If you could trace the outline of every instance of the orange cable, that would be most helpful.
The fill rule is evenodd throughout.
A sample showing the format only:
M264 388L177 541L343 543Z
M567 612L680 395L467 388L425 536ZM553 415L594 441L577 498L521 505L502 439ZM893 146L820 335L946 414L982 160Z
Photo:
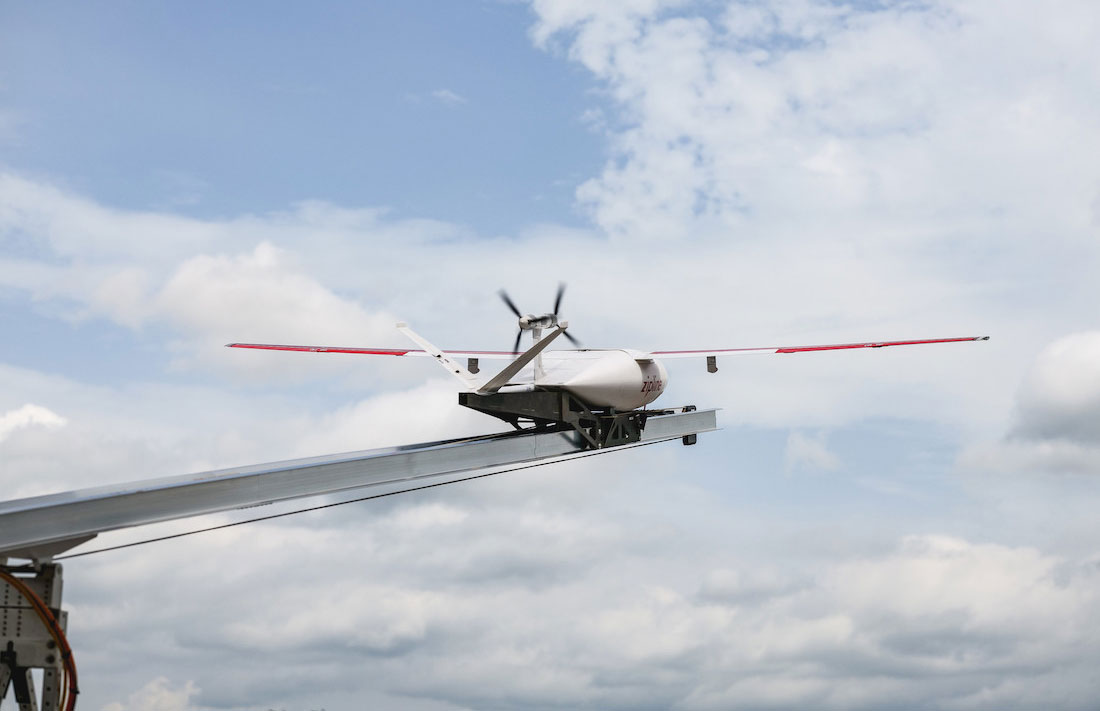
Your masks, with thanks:
M62 707L67 711L73 711L76 704L76 696L79 692L77 685L77 671L71 648L53 613L50 609L33 590L17 577L4 570L0 569L0 576L21 594L27 601L49 631L60 651L64 669L65 681Z

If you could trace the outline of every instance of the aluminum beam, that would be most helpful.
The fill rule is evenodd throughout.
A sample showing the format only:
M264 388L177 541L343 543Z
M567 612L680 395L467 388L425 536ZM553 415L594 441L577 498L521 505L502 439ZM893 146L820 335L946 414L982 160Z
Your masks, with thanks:
M518 432L324 456L169 477L0 502L0 558L48 558L107 531L317 495L565 456L584 451L587 446L578 433L571 431L548 433ZM644 442L670 440L716 429L716 410L701 410L649 416L640 441Z

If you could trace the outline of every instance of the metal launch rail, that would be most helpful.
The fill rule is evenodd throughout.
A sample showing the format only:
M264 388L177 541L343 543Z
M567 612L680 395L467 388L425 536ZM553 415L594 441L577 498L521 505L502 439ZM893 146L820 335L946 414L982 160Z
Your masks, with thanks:
M52 558L103 533L119 529L367 487L397 487L413 481L533 462L548 462L591 451L591 443L573 429L559 431L531 430L315 457L153 479L0 502L0 704L11 684L20 709L33 709L36 704L31 669L43 669L42 711L56 711L67 695L63 683L71 663L64 638L66 614L61 608L62 569ZM682 439L685 444L693 444L697 434L717 429L715 409L697 410L691 406L648 413L638 444ZM71 690L75 695L75 670L72 666Z

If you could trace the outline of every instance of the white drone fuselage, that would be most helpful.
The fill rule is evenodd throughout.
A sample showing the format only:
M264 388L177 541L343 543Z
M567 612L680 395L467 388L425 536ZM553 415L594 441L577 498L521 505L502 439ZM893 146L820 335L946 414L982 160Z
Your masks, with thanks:
M641 408L656 400L664 392L668 382L668 374L664 365L649 354L623 349L577 350L547 351L540 355L534 366L534 379L524 383L510 383L501 387L501 392L541 389L546 390L565 390L590 406L602 408L607 407L619 410L631 410Z
M410 329L406 323L398 324L398 330L424 350L408 354L434 357L439 364L465 385L468 391L486 394L495 392L566 391L590 407L620 410L634 410L653 402L666 388L668 377L666 368L650 354L626 349L601 349L545 350L549 345L568 328L568 323L546 316L540 324L533 316L530 325L521 320L521 328L532 333L533 345L520 355L497 352L445 352ZM471 367L475 358L506 358L512 362L489 381L481 382L455 359L468 357ZM543 325L554 327L547 335L543 335Z

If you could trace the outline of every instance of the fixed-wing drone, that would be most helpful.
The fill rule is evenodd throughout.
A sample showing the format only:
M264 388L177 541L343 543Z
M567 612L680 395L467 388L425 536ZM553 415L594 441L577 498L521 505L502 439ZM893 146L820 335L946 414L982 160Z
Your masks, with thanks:
M227 347L287 351L431 357L462 383L459 404L504 420L520 430L525 424L539 429L574 428L595 448L638 441L647 416L662 410L645 409L667 388L668 374L661 360L671 358L705 358L709 372L717 372L717 357L757 353L789 353L988 340L988 336L783 347L653 351L584 348L567 330L568 323L558 318L565 284L559 286L552 312L541 315L523 314L503 290L499 295L518 319L518 330L513 351L441 350L400 322L396 327L420 349L402 349L233 343ZM511 360L500 372L482 383L477 376L480 359ZM547 347L563 334L576 348L547 351ZM529 363L534 373L530 382L512 381ZM534 344L524 352L518 352L524 332L531 332Z

